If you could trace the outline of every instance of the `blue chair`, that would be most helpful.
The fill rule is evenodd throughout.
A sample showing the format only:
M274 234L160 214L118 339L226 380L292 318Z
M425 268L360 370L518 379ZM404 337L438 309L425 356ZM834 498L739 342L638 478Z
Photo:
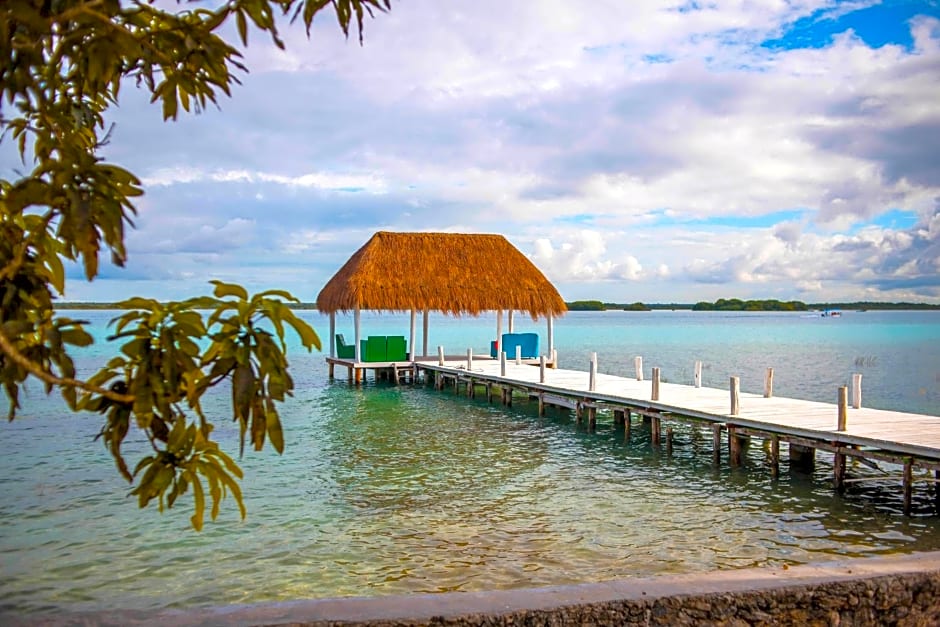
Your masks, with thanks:
M507 333L502 335L502 351L506 353L507 358L515 358L516 352L516 346L520 347L521 358L533 359L539 356L539 336L535 333Z

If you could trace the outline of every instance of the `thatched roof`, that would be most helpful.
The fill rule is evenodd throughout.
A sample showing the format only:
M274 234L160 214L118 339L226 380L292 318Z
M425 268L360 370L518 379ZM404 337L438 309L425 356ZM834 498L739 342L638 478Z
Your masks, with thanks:
M321 312L350 311L355 309L396 311L427 310L459 315L463 314L476 315L486 311L513 310L529 313L532 317L563 314L567 309L559 293L534 264L501 235L481 234L378 232L360 248L330 280L317 296L317 307Z

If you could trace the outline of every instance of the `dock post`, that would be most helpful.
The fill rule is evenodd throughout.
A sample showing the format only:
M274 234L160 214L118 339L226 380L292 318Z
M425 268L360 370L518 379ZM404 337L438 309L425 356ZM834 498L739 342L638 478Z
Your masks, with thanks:
M794 444L791 442L789 446L789 451L790 469L809 474L813 472L815 465L815 455L816 449L812 447Z
M613 415L614 425L616 426L620 425L624 423L624 410L620 409L613 409Z
M579 426L582 422L582 402L579 400L575 402L575 414L577 423Z
M487 402L490 403L492 402L492 382L488 381L485 383Z
M740 406L739 390L740 386L740 378L736 376L732 376L730 379L730 415L734 416L739 414Z
M557 349L552 349L552 355L551 359L552 365L553 370L558 368L558 364Z
M506 375L506 361L507 357L505 351L500 351L500 375L504 378Z
M354 368L354 375L355 383L358 385L362 383L364 369L358 368Z
M587 408L588 418L588 429L590 433L596 432L597 416L597 407L593 404L589 404Z
M773 434L770 441L770 469L772 478L776 479L779 475L779 435Z
M513 389L510 387L505 387L505 399L506 399L505 403L508 407L512 407L513 399Z
M694 366L694 370L693 383L695 388L702 388L702 361L695 361Z
M765 374L764 389L764 398L773 398L773 384L774 370L772 367L768 367Z
M736 427L732 425L727 425L728 436L729 458L729 465L732 467L737 467L741 465L742 461L742 441L736 433Z
M328 376L329 380L333 380L334 378L334 363L332 362L328 362Z
M934 469L934 490L935 512L940 514L940 469Z
M539 392L538 397L538 413L539 417L544 416L545 410L544 393Z
M844 493L845 489L846 459L846 455L841 452L842 448L838 448L834 455L833 468L834 473L833 480L835 490L840 494Z
M673 431L672 427L666 427L666 449L667 455L671 456L673 451Z
M474 380L472 376L468 376L467 383L467 398L475 398L475 384Z
M720 465L721 448L722 444L721 437L722 424L718 423L712 423L713 437L713 465Z
M629 441L631 434L631 426L632 428L631 419L631 411L628 407L624 413L624 442ZM940 502L940 497L938 497L938 502Z
M847 400L848 396L848 389L845 385L838 388L837 400L838 404L838 414L837 431L845 431L847 424L847 414L848 404Z
M546 367L546 359L545 355L540 355L540 383L545 383Z
M521 365L521 345L516 345L515 356L515 362L516 366Z
M905 516L910 516L912 509L913 466L913 462L911 458L907 458L904 463L903 480L903 512Z
M861 388L862 374L858 373L852 374L852 407L855 409L861 409L861 404L862 392Z
M595 391L596 387L597 365L597 353L592 351L589 367L589 391Z
M651 416L651 443L655 448L659 448L661 445L661 422L659 416Z
M651 400L658 401L660 397L660 367L652 367L652 385Z
M444 353L444 348L441 344L438 347L438 361L439 361L438 365L440 366L444 366L445 362Z
M472 371L473 353L472 348L468 348L467 351L467 368L468 372Z
M397 364L393 362L391 369L392 381L393 385L398 386L399 384L399 377Z
M636 381L643 381L643 363L642 356L636 356L634 361L635 365L636 375Z

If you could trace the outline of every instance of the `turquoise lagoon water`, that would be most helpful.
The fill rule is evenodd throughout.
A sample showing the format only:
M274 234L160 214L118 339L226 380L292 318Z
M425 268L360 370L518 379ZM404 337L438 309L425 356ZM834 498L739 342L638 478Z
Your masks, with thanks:
M103 447L90 443L99 426L96 415L72 415L34 386L17 421L2 426L0 458L0 613L34 613L120 608L180 608L320 597L525 587L940 549L940 519L933 515L931 492L921 486L915 493L916 517L901 516L897 482L853 487L844 499L832 495L829 463L822 454L814 476L791 475L784 464L779 480L769 477L759 445L750 449L745 469L712 468L709 436L678 426L673 455L651 449L647 432L638 427L628 443L604 416L596 434L587 433L564 411L541 417L523 402L509 408L422 387L394 387L369 380L360 388L327 379L322 354L290 353L298 393L283 408L288 448L282 457L269 450L245 455L247 520L240 520L232 503L200 534L189 529L187 505L163 514L138 510ZM693 361L703 360L705 385L726 387L729 374L741 376L744 390L761 391L764 368L774 366L776 394L829 401L854 372L862 372L865 405L940 415L940 312L848 312L837 320L798 314L736 314L677 312L572 312L555 324L556 342L562 367L586 369L591 351L597 351L601 372L632 374L634 355L643 355L645 367L659 366L668 382L691 382ZM449 354L485 353L495 329L495 318L455 319L431 316L430 353L442 344ZM407 315L363 315L363 333L408 335ZM224 417L225 390L214 399L220 439L234 451L236 432ZM85 372L102 362L108 349L96 346L79 358ZM109 312L71 312L92 322L101 338ZM516 319L517 330L538 331L545 343L544 323ZM304 314L325 337L329 324L316 313ZM352 335L351 319L340 318L337 331ZM143 451L139 440L127 449Z

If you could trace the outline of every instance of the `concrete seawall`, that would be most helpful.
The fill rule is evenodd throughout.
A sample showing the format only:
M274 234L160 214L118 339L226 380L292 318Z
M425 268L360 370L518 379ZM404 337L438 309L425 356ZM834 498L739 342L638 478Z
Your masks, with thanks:
M940 625L940 551L910 555L856 559L780 568L760 568L505 591L406 595L385 597L305 600L187 611L168 610L157 612L127 611L76 614L51 617L5 617L4 624L89 625L299 625L322 626L347 625L397 626L608 625L826 625L830 626L905 625Z

